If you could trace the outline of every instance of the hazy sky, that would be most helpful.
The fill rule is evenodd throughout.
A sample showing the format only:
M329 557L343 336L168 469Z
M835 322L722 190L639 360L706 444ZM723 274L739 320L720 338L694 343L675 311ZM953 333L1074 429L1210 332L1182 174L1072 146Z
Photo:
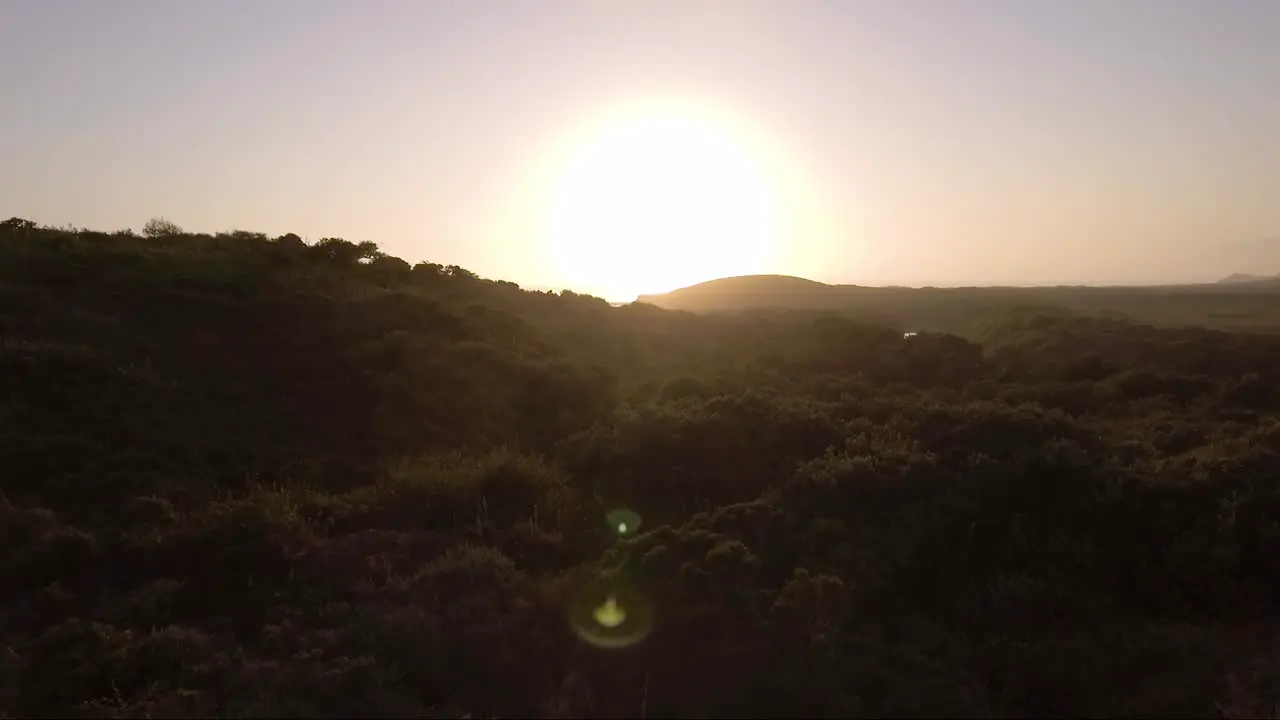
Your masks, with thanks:
M754 167L752 180L714 202L743 209L742 218L775 217L764 235L774 250L753 269L792 273L826 281L877 284L1108 282L1209 279L1234 271L1280 272L1280 221L1280 3L1275 0L1012 0L711 2L694 0L349 0L0 0L0 215L103 229L136 227L161 214L192 230L245 229L372 241L405 260L449 263L528 285L574 284L604 294L624 291L568 272L549 244L554 203L592 233L602 226L582 220L599 198L565 180L568 167L627 109L654 103L680 115L712 115L734 160L662 169L650 189L735 177L725 167ZM696 151L652 143L578 186L630 173L640 155L681 162ZM730 230L753 222L688 216L706 225L712 255L736 253ZM722 269L705 257L683 274L651 270L627 292ZM643 225L646 231L686 222L683 216ZM656 262L678 267L681 258L663 255ZM634 253L619 264L640 266Z

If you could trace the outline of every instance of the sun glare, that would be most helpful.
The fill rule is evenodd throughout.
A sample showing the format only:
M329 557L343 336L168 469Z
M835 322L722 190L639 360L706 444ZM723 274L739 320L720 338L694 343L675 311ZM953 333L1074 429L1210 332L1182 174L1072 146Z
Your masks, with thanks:
M620 301L632 300L639 294L663 292L715 278L768 271L778 240L777 196L752 149L749 136L730 120L710 112L668 108L616 113L575 138L551 191L548 229L557 267L567 285Z

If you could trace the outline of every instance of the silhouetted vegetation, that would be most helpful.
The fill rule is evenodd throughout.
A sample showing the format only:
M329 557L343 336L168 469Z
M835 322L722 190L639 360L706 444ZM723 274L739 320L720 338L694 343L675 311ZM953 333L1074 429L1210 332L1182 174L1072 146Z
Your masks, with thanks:
M529 292L452 267L387 258L374 244L245 233L195 234L159 219L138 233L45 228L15 217L0 230L0 716L632 717L1255 716L1275 713L1280 687L1280 336L1157 327L1045 307L990 311L966 338L870 317L788 310L698 315L577 295ZM588 646L568 629L568 607L600 578L622 578L652 603L656 626L643 642L612 651ZM644 518L638 533L618 539L604 518L621 506ZM924 294L920 312L945 318L954 301ZM1191 301L1167 295L1171 316Z

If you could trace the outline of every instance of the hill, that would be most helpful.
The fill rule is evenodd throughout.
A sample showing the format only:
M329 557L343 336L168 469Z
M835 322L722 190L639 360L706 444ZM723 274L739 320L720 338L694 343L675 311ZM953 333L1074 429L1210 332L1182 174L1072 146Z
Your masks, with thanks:
M1217 281L1222 284L1243 283L1249 283L1256 282L1268 279L1269 277L1252 274L1236 273Z
M1280 338L1262 333L1161 327L1013 298L991 303L971 338L926 331L910 337L873 317L797 308L699 314L521 288L452 266L402 262L371 244L236 232L203 235L156 222L143 233L41 227L15 218L0 224L0 689L0 717L614 717L1261 716L1277 702L1280 551ZM901 293L932 319L975 292L855 290L779 278L713 284L814 293ZM1194 288L1132 296L1173 317L1204 315L1223 296Z
M818 292L831 286L815 281L792 276L778 275L750 275L718 279L694 285L673 292L672 294L704 294L711 295L731 293L785 294L812 292Z
M1217 281L1221 284L1229 284L1241 286L1256 287L1267 285L1272 285L1280 283L1280 274L1269 276L1262 276L1258 275L1237 273Z
M696 312L717 312L772 308L818 311L838 311L906 329L945 332L975 339L990 320L1025 307L1056 307L1095 317L1117 317L1164 326L1195 326L1280 333L1280 297L1268 297L1280 291L1280 279L1251 282L1169 286L1113 287L1080 286L921 288L832 285L781 276L748 276L711 281L663 294L642 296L638 301L668 309Z
M641 295L636 301L670 308L707 310L722 309L740 309L754 307L811 307L838 291L837 287L797 277L778 275L749 275L713 280L659 295Z

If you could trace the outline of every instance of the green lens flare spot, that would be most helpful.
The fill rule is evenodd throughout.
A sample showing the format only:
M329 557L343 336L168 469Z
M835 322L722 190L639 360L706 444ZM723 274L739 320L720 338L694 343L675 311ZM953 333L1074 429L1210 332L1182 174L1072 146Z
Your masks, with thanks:
M638 513L632 510L625 508L620 508L610 511L606 516L606 521L612 531L621 536L633 534L638 530L641 525L641 519Z
M576 591L567 609L569 626L575 635L589 645L604 649L621 649L636 645L644 640L654 627L654 610L647 598L630 585L616 581L592 581Z
M594 618L597 623L603 627L611 629L615 628L621 625L625 622L627 616L625 610L618 605L615 598L610 597L594 611Z

